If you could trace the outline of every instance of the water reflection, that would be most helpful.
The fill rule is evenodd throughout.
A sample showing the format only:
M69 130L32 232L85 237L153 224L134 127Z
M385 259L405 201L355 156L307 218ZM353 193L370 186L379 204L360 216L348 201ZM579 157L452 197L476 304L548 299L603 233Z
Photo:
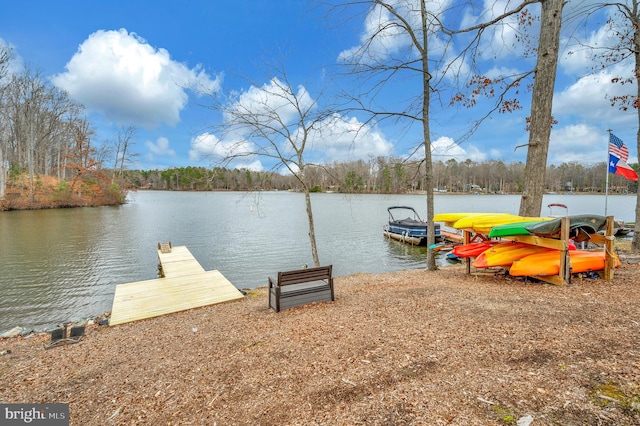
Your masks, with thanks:
M42 328L64 321L93 317L110 310L116 284L156 278L157 258L155 251L158 242L172 241L173 245L186 245L206 270L219 269L237 288L253 288L266 285L267 277L280 270L295 269L304 264L312 264L308 239L307 221L302 193L268 192L255 194L233 193L136 192L128 205L113 207L8 212L0 212L0 333L18 325L29 328ZM312 198L320 258L323 264L333 264L336 276L364 272L374 273L426 267L426 248L409 246L383 238L382 227L388 221L387 208L392 205L412 205L424 218L426 209L424 195L367 195L313 194ZM494 211L517 213L519 196L483 196L447 195L436 197L435 211ZM570 214L603 213L604 196L545 197L545 203L560 202L568 204ZM635 199L635 195L609 197L609 213L629 222L634 219ZM439 265L448 266L443 252L437 259Z

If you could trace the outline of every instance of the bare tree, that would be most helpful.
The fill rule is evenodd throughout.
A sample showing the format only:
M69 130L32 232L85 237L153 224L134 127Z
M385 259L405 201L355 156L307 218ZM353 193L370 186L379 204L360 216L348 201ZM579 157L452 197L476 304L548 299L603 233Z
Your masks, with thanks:
M65 127L70 117L77 115L81 107L68 98L67 94L45 84L39 73L26 69L22 74L12 75L9 83L5 90L5 116L9 122L11 137L15 141L16 157L16 163L26 163L29 177L29 193L30 201L34 202L35 192L34 180L37 172L46 173L51 170L51 147L55 145L54 141L65 133Z
M320 131L326 120L331 118L331 114L321 109L304 87L300 86L295 90L283 68L274 68L275 76L268 83L261 86L252 85L249 90L227 99L214 98L213 108L223 113L224 120L222 124L214 128L221 136L220 140L216 138L214 149L225 164L235 161L253 159L260 157L276 161L274 169L282 168L296 179L303 191L308 221L309 239L314 264L319 267L320 263L317 247L313 214L310 194L312 186L310 168L323 166L307 161L305 153L315 132Z
M364 2L351 2L346 6L360 6L364 4L368 6L367 22L369 26L366 38L359 47L342 56L345 65L349 66L352 74L372 83L365 93L350 95L351 100L359 104L359 109L371 114L373 118L381 120L390 118L418 123L422 126L420 143L424 151L424 164L425 168L424 185L426 192L428 231L428 245L435 243L434 210L434 184L431 147L430 112L433 91L438 83L431 71L434 66L430 61L438 62L431 57L430 46L431 38L443 30L437 15L442 11L428 9L426 0L419 0L415 2L397 2L377 0L372 0ZM365 105L365 99L372 101L396 78L405 78L416 75L420 78L420 91L418 97L410 101L406 108L393 110ZM407 38L408 49L399 49L395 51L379 48L391 44L399 38ZM437 269L434 250L428 250L427 267L430 271ZM390 171L387 170L387 180L391 178ZM384 185L390 186L392 181L387 181ZM447 44L446 38L440 43Z
M12 48L5 46L0 45L0 87L3 85L2 81L7 74L10 63L13 57L13 53Z
M130 151L131 146L135 143L134 140L136 133L136 126L132 125L126 127L122 126L117 135L117 140L115 148L115 156L113 168L113 183L117 180L120 184L122 189L124 182L123 176L126 165L129 162L132 155Z
M5 196L6 184L6 178L8 171L6 154L8 147L10 136L10 132L6 115L7 109L5 106L4 96L6 83L5 79L10 61L12 57L12 52L10 48L4 46L0 46L0 200Z
M361 109L378 119L390 118L417 123L422 127L421 142L424 152L424 187L427 198L427 219L429 223L430 245L434 242L433 224L434 206L433 197L435 181L431 148L431 113L432 103L438 102L449 84L466 82L468 86L477 85L481 90L474 89L474 96L485 88L488 80L479 75L465 77L462 64L475 65L482 34L511 16L528 16L523 10L537 0L525 0L514 5L506 4L502 13L469 27L453 30L444 26L446 10L443 5L422 0L369 0L349 2L348 6L368 5L367 32L359 48L343 58L355 75L362 76L372 82L367 91L352 96L352 100L359 103ZM419 95L405 103L403 108L392 110L366 106L364 99L373 100L397 79L405 79L413 77L420 78ZM544 75L555 74L555 63L553 57L540 60L538 71L543 84L535 93L534 106L536 113L534 137L541 147L548 147L548 132L544 142L544 122L538 118L546 112L546 104L541 104L545 95L550 107L552 94L539 89L552 87ZM524 72L508 82L506 77L497 81L505 87L493 109L469 128L463 138L467 138L492 111L504 112L519 108L518 100L506 99L505 94L533 72ZM535 151L530 172L541 174L543 183L547 149L540 152ZM560 0L548 0L554 13L547 13L549 7L545 6L545 20L551 15L559 21L561 16L554 6ZM470 34L456 54L454 51L454 41L463 34ZM427 266L430 270L436 269L435 255L433 251L428 251ZM536 168L543 154L542 170ZM541 48L547 54L548 46L542 44ZM552 61L554 66L553 70L547 68ZM547 43L547 33L542 43ZM454 102L464 99L457 99L454 95ZM474 105L475 101L471 100L469 105ZM545 123L550 126L550 119ZM474 7L473 1L469 6Z
M67 168L73 171L73 177L71 185L72 189L77 193L78 198L83 198L83 183L88 178L94 176L98 176L102 177L102 172L99 168L99 164L95 159L95 150L91 144L91 138L95 133L89 122L86 120L80 120L73 126L74 138L74 142L68 155L68 163Z
M526 8L535 3L541 3L540 32L537 48L530 47L531 41L525 32L516 39L525 52L536 52L537 64L533 70L525 70L515 75L490 78L480 74L472 77L466 85L471 88L471 95L458 93L451 102L462 102L468 107L475 106L478 96L495 97L497 101L489 112L476 121L469 134L494 112L507 113L522 108L517 97L510 99L507 94L514 92L519 96L519 88L524 80L533 75L534 79L531 106L531 114L528 120L529 140L523 187L519 214L525 216L539 216L541 211L543 195L545 191L545 174L551 128L555 121L551 114L556 74L562 17L563 0L525 0L511 8L507 7L502 14L468 28L450 31L451 35L475 32L474 42L469 44L460 55L467 54L473 59L469 62L473 63L478 51L478 45L484 32L491 27L504 24L506 18L517 17L515 24L524 29L533 24L532 13Z

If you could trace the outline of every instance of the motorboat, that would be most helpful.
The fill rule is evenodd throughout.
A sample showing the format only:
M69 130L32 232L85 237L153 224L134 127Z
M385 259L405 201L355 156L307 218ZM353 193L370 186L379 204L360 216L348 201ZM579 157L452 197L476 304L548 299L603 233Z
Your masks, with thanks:
M406 206L393 206L388 208L389 219L387 224L383 228L383 233L385 237L413 245L426 245L428 241L428 223L420 218L417 212L412 207ZM434 223L434 233L436 242L442 240L442 236L440 233L440 225Z

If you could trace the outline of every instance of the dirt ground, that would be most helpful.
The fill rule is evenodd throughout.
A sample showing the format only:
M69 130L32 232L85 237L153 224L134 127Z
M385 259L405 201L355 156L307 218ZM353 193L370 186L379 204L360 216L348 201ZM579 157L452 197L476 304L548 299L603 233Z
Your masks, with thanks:
M337 301L306 306L276 313L268 308L266 289L252 290L242 302L217 305L118 326L90 326L80 343L45 349L49 335L0 339L0 403L69 403L71 425L448 425L640 425L640 266L624 265L611 281L575 278L571 285L562 287L501 276L466 275L464 267L449 267L433 272L418 270L381 274L359 274L335 279Z

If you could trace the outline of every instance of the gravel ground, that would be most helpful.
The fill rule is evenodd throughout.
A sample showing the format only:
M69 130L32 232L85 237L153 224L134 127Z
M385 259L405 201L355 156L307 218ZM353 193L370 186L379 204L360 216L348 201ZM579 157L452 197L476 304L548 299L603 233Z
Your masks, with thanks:
M359 425L500 425L511 424L552 425L640 425L640 267L627 264L617 270L614 281L574 278L572 285L561 287L497 275L467 275L463 267L449 267L436 271L414 270L383 274L360 274L335 278L337 301L306 306L276 313L268 308L266 288L250 291L244 301L207 307L113 327L92 325L79 343L46 349L49 335L0 339L0 403L69 403L71 425Z

